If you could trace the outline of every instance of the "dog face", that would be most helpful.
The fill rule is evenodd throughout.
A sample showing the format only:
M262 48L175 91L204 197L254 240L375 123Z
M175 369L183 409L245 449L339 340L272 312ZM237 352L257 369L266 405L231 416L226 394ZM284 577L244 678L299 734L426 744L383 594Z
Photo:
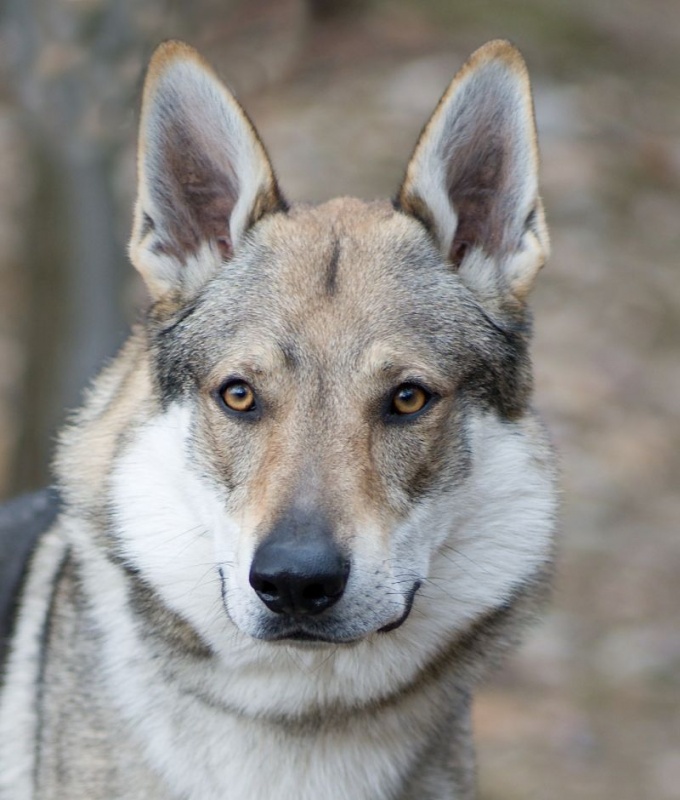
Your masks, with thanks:
M529 407L531 389L525 297L548 248L536 181L536 148L528 82L520 56L506 43L492 43L478 51L454 81L421 136L394 204L339 199L315 208L287 207L261 144L241 109L197 55L184 45L169 42L154 56L145 90L140 141L139 194L130 253L155 299L146 328L154 407L120 451L111 487L123 552L173 607L214 642L226 618L242 633L263 641L351 643L420 629L423 640L448 637L476 615L506 600L549 559L553 509L552 477L546 469L547 448Z

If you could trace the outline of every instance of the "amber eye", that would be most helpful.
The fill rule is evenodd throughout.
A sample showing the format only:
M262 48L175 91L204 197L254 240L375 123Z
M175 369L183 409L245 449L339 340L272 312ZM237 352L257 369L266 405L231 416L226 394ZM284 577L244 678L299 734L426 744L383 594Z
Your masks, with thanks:
M240 412L247 412L252 411L255 407L255 395L251 386L243 381L235 380L226 384L221 391L221 397L227 407L233 411Z
M431 396L420 386L413 384L401 384L393 394L391 412L398 415L411 415L416 413L424 408Z

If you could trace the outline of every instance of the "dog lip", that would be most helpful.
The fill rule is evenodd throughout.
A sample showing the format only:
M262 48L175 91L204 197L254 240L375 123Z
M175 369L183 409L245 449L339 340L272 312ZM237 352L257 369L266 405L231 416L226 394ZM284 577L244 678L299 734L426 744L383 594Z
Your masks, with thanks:
M266 637L266 641L285 643L291 642L309 644L351 644L358 640L354 639L341 639L310 632L301 628L297 628L276 635L272 637Z
M351 644L358 641L363 637L356 639L343 639L325 636L300 628L293 628L272 636L263 637L266 641L275 642L324 643L329 644ZM387 633L397 629L405 623L411 613L416 594L422 584L421 580L416 580L408 593L404 611L398 619L378 629L375 633Z
M377 630L377 633L387 633L397 629L406 622L411 612L416 594L422 584L418 579L413 585L407 597L405 609L402 615L395 621Z

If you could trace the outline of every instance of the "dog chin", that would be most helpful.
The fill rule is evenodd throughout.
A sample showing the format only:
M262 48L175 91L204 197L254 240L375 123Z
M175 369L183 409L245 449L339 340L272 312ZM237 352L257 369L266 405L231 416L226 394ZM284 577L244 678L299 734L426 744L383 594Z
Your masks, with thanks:
M311 647L329 645L350 645L361 641L363 637L350 638L340 637L331 633L325 634L307 631L301 627L286 631L288 632L273 635L268 633L255 637L261 640L274 643L280 643L289 644L306 647Z

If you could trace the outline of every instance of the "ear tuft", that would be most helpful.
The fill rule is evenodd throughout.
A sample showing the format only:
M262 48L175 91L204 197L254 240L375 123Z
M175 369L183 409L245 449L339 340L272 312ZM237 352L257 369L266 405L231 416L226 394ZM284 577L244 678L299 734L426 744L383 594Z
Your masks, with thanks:
M419 138L398 195L398 207L419 219L434 236L443 254L471 288L489 300L513 299L524 301L538 270L547 256L549 247L542 206L538 191L538 155L532 99L527 69L519 51L507 41L497 40L488 43L475 52L453 80Z
M265 214L285 210L286 206L267 155L254 127L239 104L197 52L183 42L169 41L159 46L151 60L144 85L138 152L138 192L130 251L133 262L156 297L172 290L185 293L195 290L226 260L232 257L247 230Z

